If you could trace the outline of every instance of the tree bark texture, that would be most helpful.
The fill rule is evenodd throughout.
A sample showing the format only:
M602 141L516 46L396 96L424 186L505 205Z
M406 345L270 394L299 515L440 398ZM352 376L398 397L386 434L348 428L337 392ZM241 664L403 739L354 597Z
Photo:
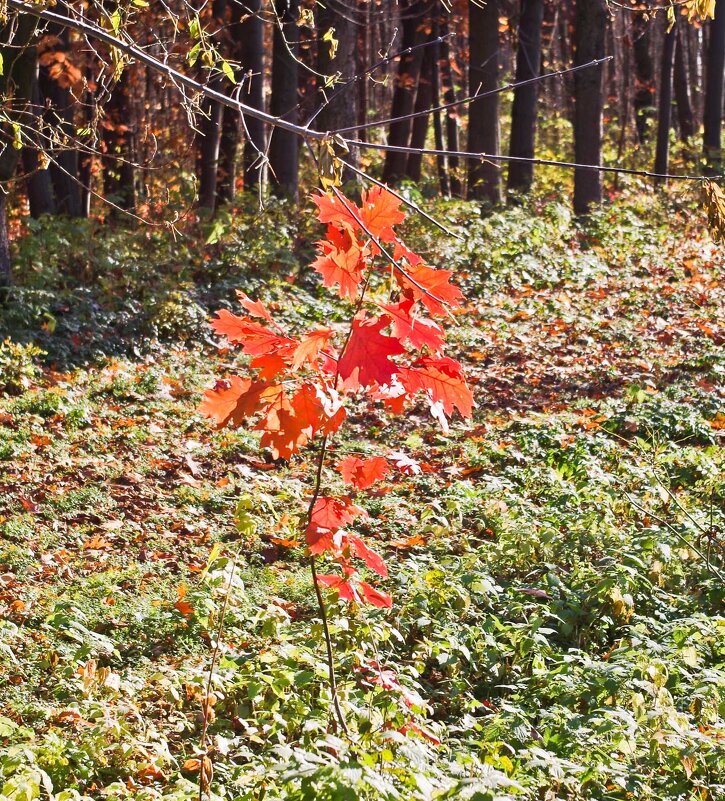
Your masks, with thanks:
M433 59L434 55L433 46L425 47L419 78L414 109L415 112L423 111L431 108L433 95L432 88L434 63ZM421 149L425 147L429 127L430 115L423 115L413 119L410 143L411 147ZM420 181L422 172L422 153L410 153L407 160L406 171L406 177L410 180L416 182Z
M703 136L704 154L710 169L716 171L722 169L722 141L723 97L725 66L725 0L717 0L714 19L709 23L709 39L706 70L704 112L704 132Z
M582 164L601 164L603 98L602 93L603 73L601 64L575 73L575 115L574 126L575 148L575 162ZM607 11L605 0L577 0L575 30L575 65L585 64L604 56L607 24ZM574 210L576 214L587 214L593 205L602 202L602 181L600 171L591 169L575 169Z
M299 0L276 0L275 9L280 24L275 24L273 39L272 88L270 112L277 117L284 117L288 122L298 122L298 65L295 59L299 51L298 41L299 33L297 23L299 15ZM272 131L269 153L272 192L278 196L284 196L296 199L298 190L299 152L299 138L293 133L276 128Z
M541 38L544 0L521 0L515 82L525 81L538 76L540 72L541 52ZM533 158L537 112L538 84L534 83L515 89L512 110L510 146L509 153L513 157ZM510 162L508 172L508 190L527 192L530 188L533 181L533 164L524 162Z
M686 33L683 29L686 25L681 23L676 26L676 37L674 71L674 90L677 109L679 134L681 141L687 143L694 134L695 130L693 113L690 94L689 80L686 59L686 53L684 45Z
M243 75L242 102L256 109L264 110L264 31L263 22L260 15L262 6L261 0L247 0L245 6L249 13L237 21L234 27L234 34L239 46L241 70ZM256 190L264 178L264 166L259 154L265 152L266 140L264 125L261 121L247 117L243 122L243 128L246 136L243 153L244 190Z
M38 76L38 82L41 99L46 107L45 122L53 132L54 146L49 148L51 157L49 171L55 197L56 212L74 218L83 217L81 190L78 178L78 151L72 144L75 133L73 114L74 100L66 72L62 70L54 75L50 67L56 63L62 66L66 61L69 48L69 30L50 25L44 40L48 42L40 56L40 66Z
M485 93L496 90L499 82L499 0L490 0L483 6L476 0L470 0L468 5L470 38L469 43L470 53L468 94ZM500 149L499 94L493 94L471 103L468 108L468 137L467 150L498 156ZM500 167L498 163L483 160L468 162L468 197L497 204L501 200Z
M655 96L654 85L654 66L651 51L651 22L641 14L635 14L633 18L632 29L635 74L634 109L637 138L640 143L644 143L648 138L651 120L654 116L654 102Z
M399 59L399 65L392 102L391 117L395 118L410 115L414 111L416 93L423 56L424 48L419 47L412 52L404 55ZM424 41L422 26L425 4L419 0L414 0L401 3L402 25L402 36L401 49L417 46ZM383 173L383 181L393 184L405 178L407 154L389 151L386 155ZM405 147L409 146L412 129L412 121L408 119L392 123L389 130L388 144Z
M12 123L23 124L32 113L32 94L37 55L34 44L37 25L36 19L28 15L19 15L15 24L7 23L0 32L0 51L3 61L3 70L0 76L0 93L4 98L4 111L6 119L0 126L0 185L0 238L0 287L8 286L11 278L11 266L7 222L7 210L5 189L4 185L14 177L21 151L18 147Z
M661 61L659 102L656 151L654 169L656 173L664 174L668 173L669 155L669 134L671 126L673 70L677 25L675 24L665 35L662 50ZM669 24L665 17L665 25Z

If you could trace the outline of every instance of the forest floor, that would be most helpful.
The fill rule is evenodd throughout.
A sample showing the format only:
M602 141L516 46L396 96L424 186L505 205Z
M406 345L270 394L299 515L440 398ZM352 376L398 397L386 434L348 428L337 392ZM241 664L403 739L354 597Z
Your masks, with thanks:
M551 197L483 219L467 204L438 202L433 210L463 237L451 240L417 220L406 225L408 239L434 264L455 270L467 300L451 328L451 353L467 367L477 404L472 421L457 420L445 436L422 407L400 418L360 414L333 445L331 463L344 453L374 455L393 445L419 463L419 474L388 481L362 500L371 517L360 526L389 562L393 610L364 610L333 604L331 613L341 700L354 736L350 742L331 727L323 645L299 527L313 479L314 451L282 464L265 459L254 430L216 431L195 412L202 390L232 365L211 337L205 318L221 304L233 307L233 287L262 298L288 325L345 319L344 303L331 304L306 265L318 230L273 207L264 218L210 228L206 247L143 231L86 238L61 224L19 245L23 272L0 327L15 342L36 341L46 355L6 344L0 354L6 392L0 400L0 799L196 799L201 708L218 618L230 585L211 727L214 798L237 799L716 799L725 797L725 627L723 582L725 379L725 258L706 233L702 213L686 200L633 191L580 225ZM412 704L428 737L404 729L399 694L365 681L360 655L397 671L399 682L426 701ZM258 531L239 536L233 515L241 494L250 507Z

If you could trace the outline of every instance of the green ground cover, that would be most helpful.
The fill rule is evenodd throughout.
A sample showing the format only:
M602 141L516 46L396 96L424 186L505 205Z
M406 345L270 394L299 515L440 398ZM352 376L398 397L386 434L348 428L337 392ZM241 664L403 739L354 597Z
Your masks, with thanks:
M196 799L201 706L218 620L230 585L211 727L214 799L716 799L725 797L725 631L723 573L725 296L723 251L704 232L701 212L683 195L665 198L634 190L581 224L553 196L483 218L468 204L438 201L430 208L462 237L449 239L417 219L407 223L407 237L433 263L456 271L467 300L451 325L451 353L464 362L475 390L476 414L444 436L422 406L402 418L359 412L332 452L374 455L393 445L420 463L420 474L391 480L362 500L371 516L358 525L389 561L393 610L360 610L332 603L333 638L350 740L333 730L320 626L298 529L312 485L313 452L280 464L267 459L251 430L215 432L195 411L202 389L231 365L232 355L218 349L205 320L214 308L233 305L235 287L262 298L291 328L313 320L343 322L350 309L329 299L308 265L319 230L283 206L208 227L205 246L158 231L108 232L52 223L19 244L20 275L0 319L0 456L0 799ZM395 669L440 744L399 728L407 717L398 694L370 684L358 668L362 657ZM233 515L242 495L257 528L240 536Z

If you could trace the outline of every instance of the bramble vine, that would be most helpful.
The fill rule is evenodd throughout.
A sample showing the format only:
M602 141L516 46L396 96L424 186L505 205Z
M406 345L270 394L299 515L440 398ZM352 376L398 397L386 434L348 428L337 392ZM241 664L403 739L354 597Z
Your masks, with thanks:
M392 596L368 581L362 567L384 579L389 575L383 558L347 526L367 513L349 494L336 495L324 493L323 478L328 441L345 422L347 401L360 396L396 415L421 394L444 431L456 409L465 417L472 415L473 399L460 363L444 354L445 330L432 318L445 316L462 301L462 292L450 282L451 271L429 266L400 240L394 229L405 218L400 199L383 187L376 186L363 193L360 207L333 187L333 194L313 194L318 220L327 226L326 237L317 242L317 256L311 267L322 276L323 284L353 305L348 328L321 327L293 337L274 320L265 305L237 291L245 317L221 309L212 323L214 331L250 358L248 378L236 375L221 379L205 393L199 411L220 426L240 426L255 418L263 447L269 448L274 459L288 459L318 438L320 442L313 491L306 515L304 532L314 587L323 624L331 692L337 723L345 733L348 729L337 696L333 649L322 588L334 590L342 601L382 608L391 608ZM363 492L395 470L410 475L420 468L402 453L390 453L385 457L347 456L335 466L350 491ZM359 667L367 682L399 692L407 705L405 694L394 673L371 661ZM338 572L318 573L318 559L337 566ZM406 729L430 736L411 719Z

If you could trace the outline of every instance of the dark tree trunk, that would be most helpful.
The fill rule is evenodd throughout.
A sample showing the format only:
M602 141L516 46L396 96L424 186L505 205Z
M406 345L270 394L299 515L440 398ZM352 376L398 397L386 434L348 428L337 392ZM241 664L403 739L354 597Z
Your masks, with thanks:
M710 38L707 52L706 85L704 108L704 130L703 141L705 157L711 170L718 171L722 168L722 146L721 142L723 110L723 91L725 67L725 0L717 0L714 19L710 23Z
M658 122L654 172L665 175L668 171L669 149L669 135L671 124L672 100L672 83L674 53L676 38L676 23L665 35L662 51L660 77L660 84ZM669 24L665 17L665 25Z
M433 55L433 66L431 74L431 102L433 107L440 106L440 45L435 43L432 47ZM441 193L445 196L450 195L450 185L445 156L439 154L436 158L437 169ZM433 112L434 147L437 151L444 151L444 145L441 110ZM438 38L440 33L438 24L434 24L433 38Z
M217 184L217 202L222 203L229 203L233 202L236 190L237 168L237 153L240 136L240 122L239 113L228 107L224 107L219 149Z
M245 7L249 15L245 15L234 26L234 35L239 44L240 62L243 75L243 86L241 98L244 103L258 110L264 110L263 80L264 72L264 33L263 22L260 15L262 5L260 0L247 0ZM262 180L263 165L259 155L265 151L266 143L264 124L259 120L246 116L243 127L246 135L243 155L244 189L257 189Z
M400 58L390 116L395 118L410 115L414 111L416 93L423 56L424 48L418 48ZM424 3L419 0L401 2L402 26L402 36L401 49L418 46L423 40L422 25L422 15L425 10ZM388 183L396 183L405 177L407 153L388 151L386 155L383 173L383 180ZM401 120L390 125L388 145L409 147L412 128L412 120Z
M118 210L131 211L135 208L135 171L130 99L129 67L127 67L113 87L105 108L106 114L103 124L102 139L104 152L103 161L103 191L105 196L114 203L117 208L110 208L109 217L116 217Z
M455 103L456 95L451 64L451 57L449 39L445 39L440 46L440 57L439 62L441 83L443 91L443 104ZM446 140L448 153L453 153L460 150L458 119L458 109L454 108L446 110L445 117ZM450 192L454 197L462 197L462 187L458 171L459 167L459 158L453 154L447 157ZM440 34L445 37L448 33L447 13L443 12L441 16Z
M61 65L66 58L69 47L69 30L54 26L50 26L49 31L52 45L43 52L48 59L46 64L42 57L38 78L40 93L48 108L45 118L46 123L52 128L54 136L60 140L60 146L53 149L49 170L55 196L56 211L74 218L83 216L82 200L78 174L78 150L70 145L75 135L75 127L73 121L73 107L75 102L69 87L62 85L60 77L51 77L49 65L55 63L54 53L58 53L58 59Z
M418 112L430 109L432 104L432 82L434 65L433 60L433 46L425 47L419 79L414 110ZM429 115L423 115L413 120L410 145L414 148L421 149L425 147L429 126ZM422 162L422 153L410 153L408 157L406 168L406 177L415 182L419 182L421 178Z
M574 126L575 148L575 159L576 163L598 165L601 161L603 100L602 93L602 65L575 72L575 122ZM575 31L575 65L585 64L604 56L607 21L607 9L604 0L577 0ZM592 205L602 202L602 187L601 172L591 169L575 169L574 210L577 215L589 213Z
M299 0L276 0L275 9L281 25L275 24L273 39L272 90L270 110L274 116L281 117L290 122L298 122L298 66L295 58L299 50L298 43L299 33L297 23L299 15ZM271 172L272 190L275 195L296 198L298 190L299 152L299 140L295 134L276 128L272 131L269 152L269 160Z
M543 0L521 0L521 8L518 32L518 46L515 79L517 83L539 76L541 57L541 37L543 14ZM511 123L511 132L509 152L511 156L529 159L533 158L537 112L538 84L534 83L517 88L514 92ZM508 190L526 192L530 189L533 179L533 165L529 162L510 162L508 173Z
M10 284L11 272L11 259L8 233L7 214L7 196L4 192L0 191L0 302L4 301L3 290Z
M327 103L341 83L354 77L357 73L357 27L350 11L346 11L344 6L339 10L340 6L327 4L319 9L317 16L317 71L327 77L337 76L337 83L327 87L325 78L318 77L315 107L323 106L315 121L316 130L327 131L350 126L358 122L359 104L359 95L356 87L352 85L346 88ZM337 41L337 49L333 58L329 41L322 41L322 36L330 29L334 29L334 36Z
M199 182L198 207L213 212L216 206L217 184L217 177L223 113L223 107L217 102L206 99L202 103L201 119L198 125L199 135L199 143L197 157L197 165ZM215 79L210 82L211 87L217 91L222 91L221 80Z
M491 92L499 86L499 0L490 0L483 6L476 0L469 0L470 59L469 66L469 95L480 92ZM469 104L468 151L498 156L500 148L499 94L493 94ZM501 201L500 171L499 164L489 161L468 161L468 197L496 203Z
M56 214L56 209L52 183L47 165L42 163L43 153L43 144L40 137L29 131L28 136L34 144L24 146L22 153L23 169L27 174L26 183L30 214L34 219L46 214ZM42 106L37 77L37 65L33 72L32 97L33 107L32 112L35 128L38 129L42 115Z
M32 43L36 32L37 20L29 15L21 14L16 20L3 26L0 32L0 51L3 61L3 69L0 75L0 94L4 99L4 119L0 124L0 289L10 284L11 268L7 222L6 194L4 184L14 177L21 151L14 147L15 134L12 123L22 124L32 112L32 90L36 67L36 50Z
M374 62L371 56L371 42L374 32L372 28L372 4L366 0L358 0L358 9L364 9L365 17L365 22L358 26L357 40L358 44L358 64L365 67L370 65ZM358 122L363 125L367 122L369 94L369 85L367 77L357 82L357 89L353 88L352 91L358 91ZM366 142L367 129L360 129L357 137Z
M205 97L201 105L201 112L198 124L197 174L199 182L198 207L212 213L215 209L217 202L217 187L219 167L221 138L224 115L224 106ZM226 0L214 0L212 8L213 25L216 30L224 31L226 6ZM219 93L225 90L225 80L216 74L209 82L210 87ZM215 43L225 56L224 38L222 34Z
M635 88L633 104L638 141L642 143L646 141L649 133L650 123L654 116L654 67L651 52L651 32L650 21L642 14L635 14L633 18L632 30L635 73Z
M682 24L678 24L676 30L676 43L674 69L674 91L677 108L679 132L681 141L687 143L694 134L695 130L693 113L690 95L688 73L684 46L686 34Z

